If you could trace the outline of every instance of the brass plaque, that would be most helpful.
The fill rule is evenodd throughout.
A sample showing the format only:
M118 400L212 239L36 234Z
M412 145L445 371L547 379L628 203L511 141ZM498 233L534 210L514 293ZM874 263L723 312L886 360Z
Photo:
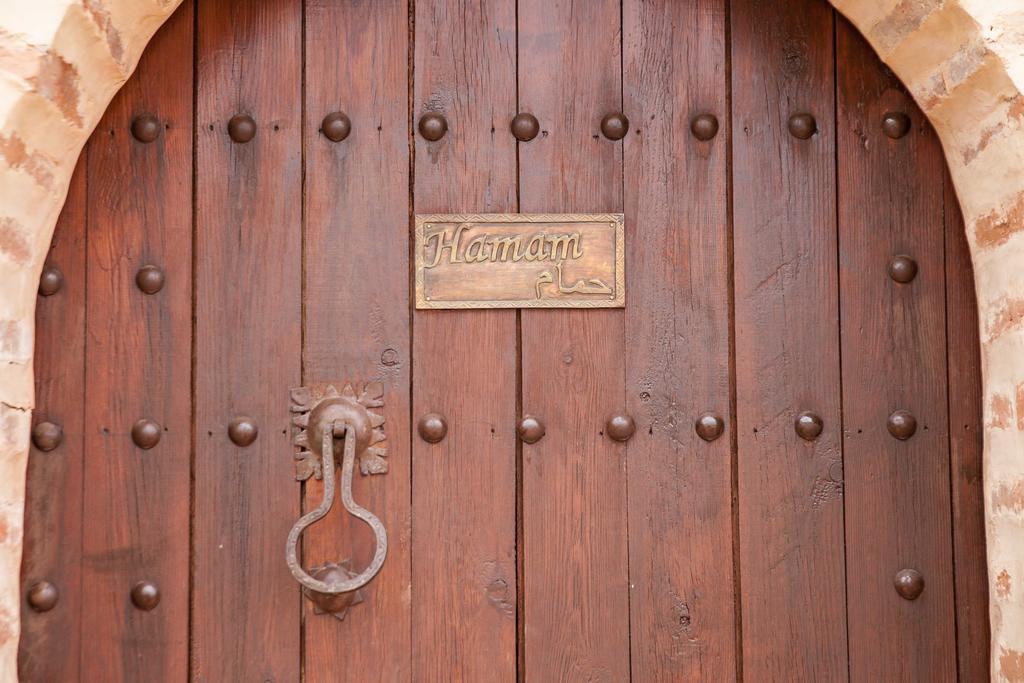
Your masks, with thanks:
M624 306L625 295L623 214L481 214L477 215L417 215L415 226L415 262L416 308L421 309L520 308L612 308Z

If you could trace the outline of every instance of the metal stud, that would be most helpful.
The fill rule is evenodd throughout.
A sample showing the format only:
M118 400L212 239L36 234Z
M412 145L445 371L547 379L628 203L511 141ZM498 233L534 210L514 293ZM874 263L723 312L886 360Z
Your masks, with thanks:
M165 281L165 276L162 270L158 267L154 265L145 265L137 273L135 279L136 284L139 289L146 294L152 295L160 291L164 285Z
M228 133L231 139L237 143L246 143L250 141L255 137L257 130L256 122L249 114L239 114L232 117L228 123Z
M360 604L363 600L362 591L358 590L335 594L330 594L304 589L303 593L313 602L315 614L329 614L342 621L349 610L353 605ZM350 561L346 560L340 563L330 562L311 570L311 576L315 579L329 584L338 583L356 578L357 574L350 569Z
M905 284L911 282L916 277L918 270L918 265L915 260L908 256L902 255L898 255L892 259L888 267L888 272L891 279L898 283Z
M61 289L64 280L62 272L54 266L45 266L41 273L38 291L39 295L46 297L53 295Z
M351 122L348 116L344 112L336 111L326 115L322 121L321 130L325 137L334 142L340 142L346 139L349 135L351 131Z
M795 430L799 437L807 441L813 441L823 432L823 421L821 417L815 413L808 411L804 411L798 416L795 422Z
M724 433L724 421L718 415L711 413L705 413L699 417L695 424L695 430L699 437L707 442L711 442L719 438Z
M520 141L525 142L533 140L539 133L539 123L537 119L533 114L525 112L521 112L513 118L510 125L511 131L515 138Z
M540 440L545 434L545 428L542 422L538 418L527 415L522 418L517 428L517 433L519 437L524 443L533 444Z
M27 601L30 607L38 612L46 612L52 609L58 601L59 593L56 587L51 583L47 581L38 581L29 588L27 595Z
M898 594L906 600L914 600L918 598L924 590L925 584L923 576L920 572L915 569L902 569L895 574L894 579L894 586Z
M160 427L155 421L143 418L138 420L133 426L131 430L131 437L134 443L140 448L147 450L155 447L160 440L161 436L161 431Z
M601 133L608 139L614 141L620 140L625 137L629 129L629 120L622 112L615 112L606 115L601 122Z
M811 138L817 131L816 121L814 116L808 113L798 113L791 116L788 121L788 128L790 133L795 137L799 139L804 140Z
M133 137L140 142L145 143L153 142L159 135L161 129L161 125L158 119L152 114L141 114L133 119L131 126L131 132Z
M440 140L446 133L448 129L448 125L444 116L435 112L428 112L423 115L420 120L418 125L418 129L422 137L431 142Z
M883 117L882 126L883 132L889 137L893 139L897 139L901 138L907 134L911 127L911 121L909 116L902 112L887 112Z
M59 446L62 441L63 435L62 427L52 422L44 421L36 424L32 430L32 440L37 449L41 451L48 452L53 450Z
M161 596L159 590L156 585L148 581L140 581L133 586L130 592L131 601L137 608L143 611L149 611L155 608L159 604Z
M256 439L258 435L258 426L255 420L248 416L237 416L229 422L228 430L228 434L231 441L235 444L241 447L246 447L252 444Z
M903 410L897 410L890 415L888 419L887 426L888 430L892 436L900 440L906 440L910 438L915 434L917 427L917 423L916 419L909 411Z
M635 432L636 425L632 417L628 415L614 415L607 420L605 428L605 432L608 437L616 441L623 442L627 441Z
M441 415L437 413L427 413L420 418L418 425L418 431L421 437L429 443L437 443L444 439L448 430L446 419Z
M695 138L701 141L708 141L712 139L716 136L719 129L719 123L717 118L713 114L706 113L696 116L691 122L690 129Z

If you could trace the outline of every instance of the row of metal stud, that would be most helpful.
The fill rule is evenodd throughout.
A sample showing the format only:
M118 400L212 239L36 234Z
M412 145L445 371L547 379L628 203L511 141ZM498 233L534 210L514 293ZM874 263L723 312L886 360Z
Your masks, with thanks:
M48 452L57 448L63 442L63 430L61 426L49 421L41 421L33 427L31 436L33 444L39 451ZM136 421L131 428L131 439L136 446L145 450L153 449L161 439L161 426L153 419L143 418ZM230 421L227 431L230 440L237 445L243 447L251 445L258 437L258 426L255 420L248 416L237 416Z
M52 610L57 604L59 597L59 590L53 583L44 580L33 583L28 590L26 597L29 607L38 612L46 612ZM158 587L150 581L140 581L134 585L130 591L130 599L135 607L143 611L149 611L155 608L160 602L160 593Z
M164 272L156 265L146 265L137 272L135 280L138 288L143 292L150 295L155 294L163 288L165 281ZM908 255L898 255L892 259L888 267L888 274L895 281L902 284L909 283L915 278L918 271L918 266L915 260ZM40 295L46 297L54 295L62 288L64 281L63 273L56 266L46 265L41 273L38 291Z
M352 129L351 119L343 112L335 111L326 115L321 124L320 132L331 141L340 142L348 137ZM448 131L448 122L442 114L435 112L427 112L421 116L417 127L421 136L428 141L439 141ZM237 143L247 143L256 136L257 125L253 117L247 114L237 114L228 121L227 130L230 138ZM520 112L510 121L510 129L515 138L524 142L532 141L540 132L539 120L532 113ZM131 125L131 133L139 142L148 143L155 141L162 127L156 117L151 114L142 114L134 118ZM628 132L630 123L626 115L620 112L613 112L604 116L600 126L602 134L609 140L621 140ZM883 115L881 128L888 137L895 139L903 138L911 128L910 116L902 112L888 112ZM809 113L795 113L789 117L787 127L792 136L804 140L813 137L818 131L815 117ZM698 140L709 141L717 135L719 124L717 117L709 113L702 113L691 119L690 131Z
M440 443L448 433L447 419L439 413L431 412L422 416L418 423L418 432L422 439L430 443ZM887 430L895 439L908 440L917 432L917 420L908 410L896 410L887 419ZM804 411L799 414L794 422L794 428L798 436L807 441L814 441L823 432L824 421L816 412ZM607 419L603 433L613 440L625 442L635 433L636 425L632 417L625 414L616 414ZM694 422L694 429L700 438L711 443L724 433L724 420L714 413L705 413ZM539 417L528 415L522 418L517 426L517 435L524 443L533 444L540 440L547 430Z

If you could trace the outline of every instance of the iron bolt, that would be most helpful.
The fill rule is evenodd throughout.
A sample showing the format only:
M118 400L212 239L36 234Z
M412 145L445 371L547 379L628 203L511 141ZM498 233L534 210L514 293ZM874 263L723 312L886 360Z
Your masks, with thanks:
M327 114L324 118L321 125L321 131L325 137L334 142L340 142L346 139L349 135L351 131L351 122L348 116L343 112L337 111Z
M446 133L448 129L448 125L444 116L435 112L428 112L422 116L419 122L418 127L421 136L427 140L432 142L440 140Z
M540 440L545 434L545 427L540 419L532 416L527 415L522 418L517 428L517 433L521 441L528 444L533 444Z
M130 593L132 603L139 609L143 611L149 611L155 608L160 602L160 592L156 585L151 582L145 581L140 581L133 586Z
M154 141L159 135L161 127L160 123L154 115L150 114L143 114L134 118L131 124L131 133L136 140L143 143L149 143Z
M788 128L790 133L795 137L799 139L804 140L811 138L817 131L817 129L815 117L807 113L799 113L791 116L788 121Z
M890 415L887 423L887 427L892 436L900 440L906 440L910 438L915 434L917 427L917 423L916 419L909 411L903 410L897 410Z
M523 112L516 115L512 120L510 125L511 131L516 139L520 141L527 142L532 140L539 134L539 123L536 117L532 113Z
M699 417L695 424L695 430L699 437L707 442L711 442L719 438L724 433L724 421L719 416L712 413L705 413Z
M714 138L719 130L719 122L713 114L705 113L697 116L691 121L690 129L695 138L701 141L708 141Z
M143 418L136 421L131 430L131 437L134 443L140 448L147 450L155 447L160 440L161 436L161 431L160 427L155 421Z
M894 579L894 586L899 595L907 600L915 600L920 596L924 589L925 584L924 579L921 573L915 569L902 569L895 574Z
M47 297L53 295L61 289L64 280L62 272L54 266L46 266L42 271L40 278L38 293L42 296Z
M231 441L235 444L241 447L246 447L252 444L256 439L258 435L258 427L255 420L248 416L238 416L231 420L228 427L228 434Z
M32 440L37 449L41 451L48 452L53 450L61 444L63 436L62 427L54 423L47 421L36 423L32 430Z
M795 422L795 429L797 434L803 439L807 441L813 441L823 432L823 421L821 417L815 413L808 411L804 411L798 416Z
M137 273L135 279L136 284L139 289L146 294L152 295L160 291L164 285L165 279L163 271L158 267L154 265L144 265Z
M27 596L28 605L38 612L45 612L51 610L56 605L59 595L57 588L51 583L47 581L39 581L30 586Z
M448 430L446 419L441 415L437 413L428 413L421 417L418 424L418 430L421 437L429 443L437 443L444 439Z
M246 143L250 141L255 137L257 129L256 123L250 115L246 114L239 114L232 117L228 123L228 133L230 138L237 143Z
M622 112L614 112L606 115L601 122L601 133L608 139L614 141L620 140L625 137L629 129L629 120Z

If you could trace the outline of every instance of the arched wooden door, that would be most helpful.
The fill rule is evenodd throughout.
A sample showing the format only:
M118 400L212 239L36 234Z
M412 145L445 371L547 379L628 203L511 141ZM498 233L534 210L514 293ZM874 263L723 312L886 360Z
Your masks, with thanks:
M186 3L160 33L93 135L75 177L41 287L38 309L36 444L30 459L21 671L26 681L633 680L977 681L987 677L988 646L980 462L980 395L975 306L966 243L935 133L862 39L821 0L603 0L586 4L533 0L200 0ZM415 213L622 213L625 217L626 304L620 309L434 311L414 308L411 237ZM296 457L295 386L381 384L388 474L355 478L354 498L379 517L391 540L384 567L342 619L315 611L284 564L285 539L295 520L320 502L324 487ZM375 545L365 526L336 511L302 538L303 567L349 559L355 572L369 564ZM625 443L608 437L607 419L632 416L636 432ZM537 417L538 424L516 437L523 416Z

